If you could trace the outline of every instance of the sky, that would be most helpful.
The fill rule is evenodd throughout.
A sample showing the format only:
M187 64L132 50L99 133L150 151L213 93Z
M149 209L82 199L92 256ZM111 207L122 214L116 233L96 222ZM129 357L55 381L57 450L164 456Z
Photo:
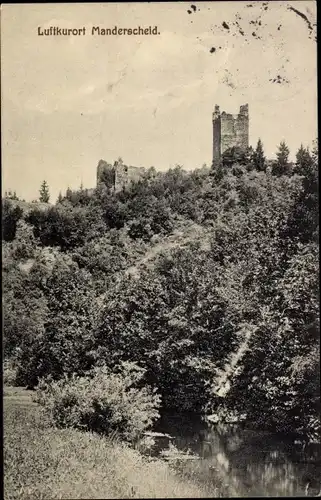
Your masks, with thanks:
M97 164L101 158L112 163L120 156L127 165L150 167L163 171L178 164L189 170L212 164L212 113L217 103L223 111L236 114L242 104L249 103L250 127L250 143L255 147L258 137L262 139L266 155L272 158L281 140L286 140L293 158L300 144L310 145L317 135L317 117L316 24L316 2L308 1L235 2L112 3L44 4L1 4L2 191L11 189L27 201L38 198L42 180L48 181L52 201L69 186L73 189L95 186ZM92 26L103 28L129 28L157 26L158 35L91 35ZM37 31L51 27L64 28L86 28L86 34L75 36L40 36Z

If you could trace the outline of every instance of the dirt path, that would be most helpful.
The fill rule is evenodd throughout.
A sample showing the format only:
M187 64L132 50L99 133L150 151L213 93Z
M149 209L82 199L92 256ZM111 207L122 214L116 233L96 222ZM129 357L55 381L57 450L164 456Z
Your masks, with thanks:
M191 223L176 230L171 234L149 248L144 255L140 257L137 261L126 269L116 273L113 277L115 286L121 286L123 275L137 279L139 277L141 269L148 264L152 265L162 253L178 248L183 248L194 242L201 241L201 249L204 250L210 249L210 238L211 234L208 228L195 223ZM99 306L103 304L105 293L96 298Z
M248 327L243 333L243 337L239 345L238 349L231 354L228 359L223 369L218 372L217 377L214 384L214 393L221 397L226 397L231 387L231 379L236 373L237 367L247 351L249 346L249 342L255 330Z
M158 256L165 252L178 248L182 248L193 242L201 241L201 249L205 250L210 248L210 241L208 229L195 223L184 228L176 230L173 234L163 238L161 242L157 243L146 252L144 256L126 270L124 274L138 277L140 268L148 263L156 260Z

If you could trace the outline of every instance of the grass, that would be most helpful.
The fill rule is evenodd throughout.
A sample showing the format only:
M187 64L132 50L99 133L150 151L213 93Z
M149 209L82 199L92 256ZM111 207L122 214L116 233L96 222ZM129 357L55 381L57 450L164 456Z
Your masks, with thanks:
M44 418L39 406L32 401L32 392L20 388L6 387L4 391L4 484L5 500L68 498L180 498L199 498L213 496L200 485L184 479L173 471L168 464L158 460L149 461L136 451L120 443L89 433L84 433L71 429L53 429Z

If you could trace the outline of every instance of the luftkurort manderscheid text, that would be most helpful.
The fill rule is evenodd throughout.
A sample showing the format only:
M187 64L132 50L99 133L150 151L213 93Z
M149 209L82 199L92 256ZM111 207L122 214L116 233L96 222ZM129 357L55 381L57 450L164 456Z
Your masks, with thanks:
M109 28L97 26L93 26L89 29L85 27L77 28L64 28L57 26L51 26L45 28L38 26L37 31L38 36L84 36L88 35L95 36L95 35L102 36L108 35L110 36L125 35L129 36L134 35L134 36L141 35L158 35L160 34L158 26L150 26L146 27L138 26L130 28L124 28L116 26Z

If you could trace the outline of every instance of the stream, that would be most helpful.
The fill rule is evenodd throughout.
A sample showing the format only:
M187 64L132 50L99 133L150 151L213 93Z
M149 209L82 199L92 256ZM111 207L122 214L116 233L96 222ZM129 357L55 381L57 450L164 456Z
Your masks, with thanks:
M213 496L319 496L321 488L321 446L317 442L304 446L288 436L249 429L243 426L230 424L212 424L198 418L166 415L162 417L152 433L147 433L146 438L150 445L141 450L152 457L159 457L171 462L172 466L185 476L197 483L204 483Z

